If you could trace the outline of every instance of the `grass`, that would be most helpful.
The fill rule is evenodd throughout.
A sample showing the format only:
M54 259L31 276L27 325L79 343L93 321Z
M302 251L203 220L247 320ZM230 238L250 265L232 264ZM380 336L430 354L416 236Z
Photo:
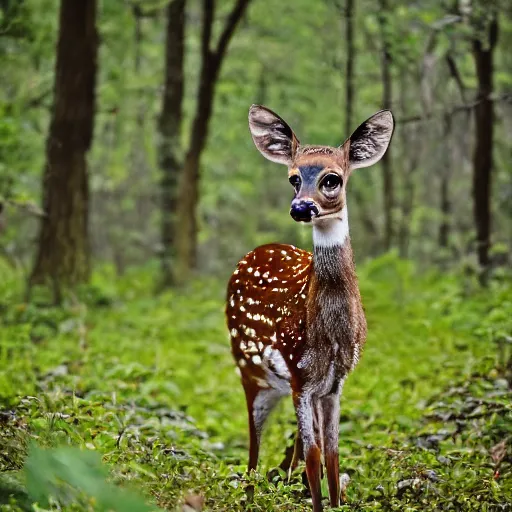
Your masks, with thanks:
M158 297L152 296L154 269L138 270L118 280L107 269L95 275L94 282L64 308L47 308L21 302L21 280L0 267L0 379L0 510L151 510L131 490L135 489L155 509L179 510L187 499L191 510L204 499L204 510L259 510L294 511L311 510L299 473L288 483L278 471L266 474L280 462L295 427L290 400L281 403L264 437L260 472L245 475L248 439L244 398L231 356L223 315L224 282L201 279L184 292L168 292ZM481 290L471 277L418 273L407 263L388 255L359 267L360 283L369 322L369 337L362 361L345 385L342 406L340 450L343 471L350 475L346 504L339 510L512 510L512 420L509 342L512 331L512 280L505 276L493 280L488 290ZM255 484L254 501L248 503L246 487Z

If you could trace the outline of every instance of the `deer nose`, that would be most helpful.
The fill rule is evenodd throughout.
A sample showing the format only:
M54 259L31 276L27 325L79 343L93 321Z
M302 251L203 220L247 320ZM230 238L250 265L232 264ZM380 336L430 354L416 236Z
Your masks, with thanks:
M318 215L319 211L317 207L313 201L309 200L302 200L294 199L291 204L290 214L295 221L300 221L307 222L311 221L311 217Z

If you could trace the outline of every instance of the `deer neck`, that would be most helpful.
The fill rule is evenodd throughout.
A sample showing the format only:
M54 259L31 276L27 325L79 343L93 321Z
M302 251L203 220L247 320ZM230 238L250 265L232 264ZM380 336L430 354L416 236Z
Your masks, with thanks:
M340 366L336 371L341 375L348 373L358 359L357 344L360 336L357 318L364 317L361 306L358 284L353 261L353 256L348 229L348 213L345 205L340 219L330 219L314 225L313 237L314 245L312 273L307 302L308 343L316 352L322 347L328 358L336 359Z
M313 254L314 276L315 284L321 288L326 287L330 288L334 285L338 294L342 291L338 286L355 275L352 252L349 234L348 217L348 211L346 205L341 212L340 218L333 218L317 221L313 227L313 241L314 249Z

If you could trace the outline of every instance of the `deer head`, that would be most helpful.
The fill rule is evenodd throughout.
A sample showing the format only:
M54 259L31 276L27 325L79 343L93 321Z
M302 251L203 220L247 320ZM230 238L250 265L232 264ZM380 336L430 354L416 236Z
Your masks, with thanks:
M290 213L293 219L299 222L311 222L319 224L328 219L343 220L343 214L346 203L346 186L351 172L356 169L371 166L380 160L388 148L394 129L394 122L392 114L388 109L376 113L359 126L351 136L339 147L301 145L297 137L287 123L275 113L263 106L253 105L249 112L249 126L254 143L262 155L270 160L287 166L289 180L295 192L291 205Z

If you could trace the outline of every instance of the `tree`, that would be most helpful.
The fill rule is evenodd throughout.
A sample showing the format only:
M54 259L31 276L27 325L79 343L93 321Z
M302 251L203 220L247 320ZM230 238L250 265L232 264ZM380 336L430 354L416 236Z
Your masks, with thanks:
M440 175L439 204L441 215L441 220L438 233L438 243L441 248L446 249L449 247L449 240L452 228L453 221L452 216L452 203L450 187L454 168L457 162L456 151L459 146L455 138L455 134L454 125L469 125L470 121L471 110L468 108L461 112L464 117L463 122L455 123L456 116L455 112L450 111L447 105L444 109L442 128L442 149L443 155L442 164L440 167ZM449 72L449 76L455 84L460 95L460 100L463 104L467 104L466 93L466 87L464 83L455 58L450 49L445 56L445 61ZM450 93L445 94L450 100Z
M181 142L183 92L184 88L184 68L185 10L186 0L173 0L168 4L167 13L166 46L165 51L165 81L162 102L162 107L158 125L159 135L159 162L161 173L161 241L162 245L161 266L161 286L166 287L172 285L174 280L172 261L175 238L174 225L176 210L176 197L179 174L183 164Z
M438 237L439 246L444 249L448 248L451 220L451 204L449 190L449 185L453 162L452 163L450 143L452 142L452 114L446 113L443 119L443 159L441 167L440 180L440 189L439 198L440 202L441 222L439 226Z
M477 96L477 103L475 107L475 144L473 156L473 202L476 231L478 262L483 269L487 268L490 262L489 255L491 227L491 181L493 162L493 134L494 124L493 87L493 76L494 68L493 57L498 38L498 21L496 12L494 9L484 17L478 16L475 36L472 43L473 55L478 83ZM482 20L487 23L485 28L479 26Z
M354 40L354 27L355 9L353 0L346 0L344 12L345 18L346 53L346 59L345 78L346 82L345 91L345 107L346 111L345 122L345 136L349 137L354 128L353 123L353 114L355 101L354 86L355 77L354 76L354 67L356 55Z
M401 213L396 232L397 243L400 257L405 259L409 257L409 249L411 233L411 216L414 210L415 194L414 174L417 171L422 151L422 125L418 126L406 127L402 125L399 129L399 133L401 141L402 153L400 158L402 170L401 176L402 186L401 202L400 200ZM408 70L404 66L400 71L400 98L399 102L402 115L406 118L407 106L407 93L412 81L409 76Z
M196 265L197 235L197 210L199 198L199 185L201 156L207 142L209 125L213 107L215 88L228 46L239 22L248 7L250 0L237 0L226 21L216 46L212 50L212 29L215 12L215 0L203 0L203 14L201 44L201 67L196 108L191 130L189 146L185 158L183 169L180 178L178 193L179 199L176 219L180 229L176 231L177 271L180 279L184 279Z
M381 65L382 87L382 109L392 109L392 78L391 71L392 61L389 37L389 28L388 17L390 16L388 0L379 0L380 11L378 17L381 34ZM393 214L394 204L394 190L392 166L391 159L392 154L390 146L382 159L383 181L384 231L384 246L386 250L390 249L393 242L394 230L394 218Z
M60 302L63 289L88 280L90 271L88 225L88 206L89 194L86 156L92 142L95 107L95 86L97 71L97 58L98 38L96 30L96 0L61 0L54 88L54 102L46 148L46 160L43 179L43 206L45 213L40 226L37 254L29 284L52 285L55 302Z
M345 0L344 8L341 10L345 23L346 59L344 74L345 78L345 123L344 136L349 137L355 127L354 116L354 112L356 103L355 90L355 74L356 52L354 27L355 21L355 9L354 0ZM377 229L374 221L367 208L365 198L361 188L361 181L357 181L352 184L352 192L354 204L357 204L360 219L363 224L368 235L371 240L377 240ZM368 184L368 173L362 173L362 178L366 180L366 184Z

